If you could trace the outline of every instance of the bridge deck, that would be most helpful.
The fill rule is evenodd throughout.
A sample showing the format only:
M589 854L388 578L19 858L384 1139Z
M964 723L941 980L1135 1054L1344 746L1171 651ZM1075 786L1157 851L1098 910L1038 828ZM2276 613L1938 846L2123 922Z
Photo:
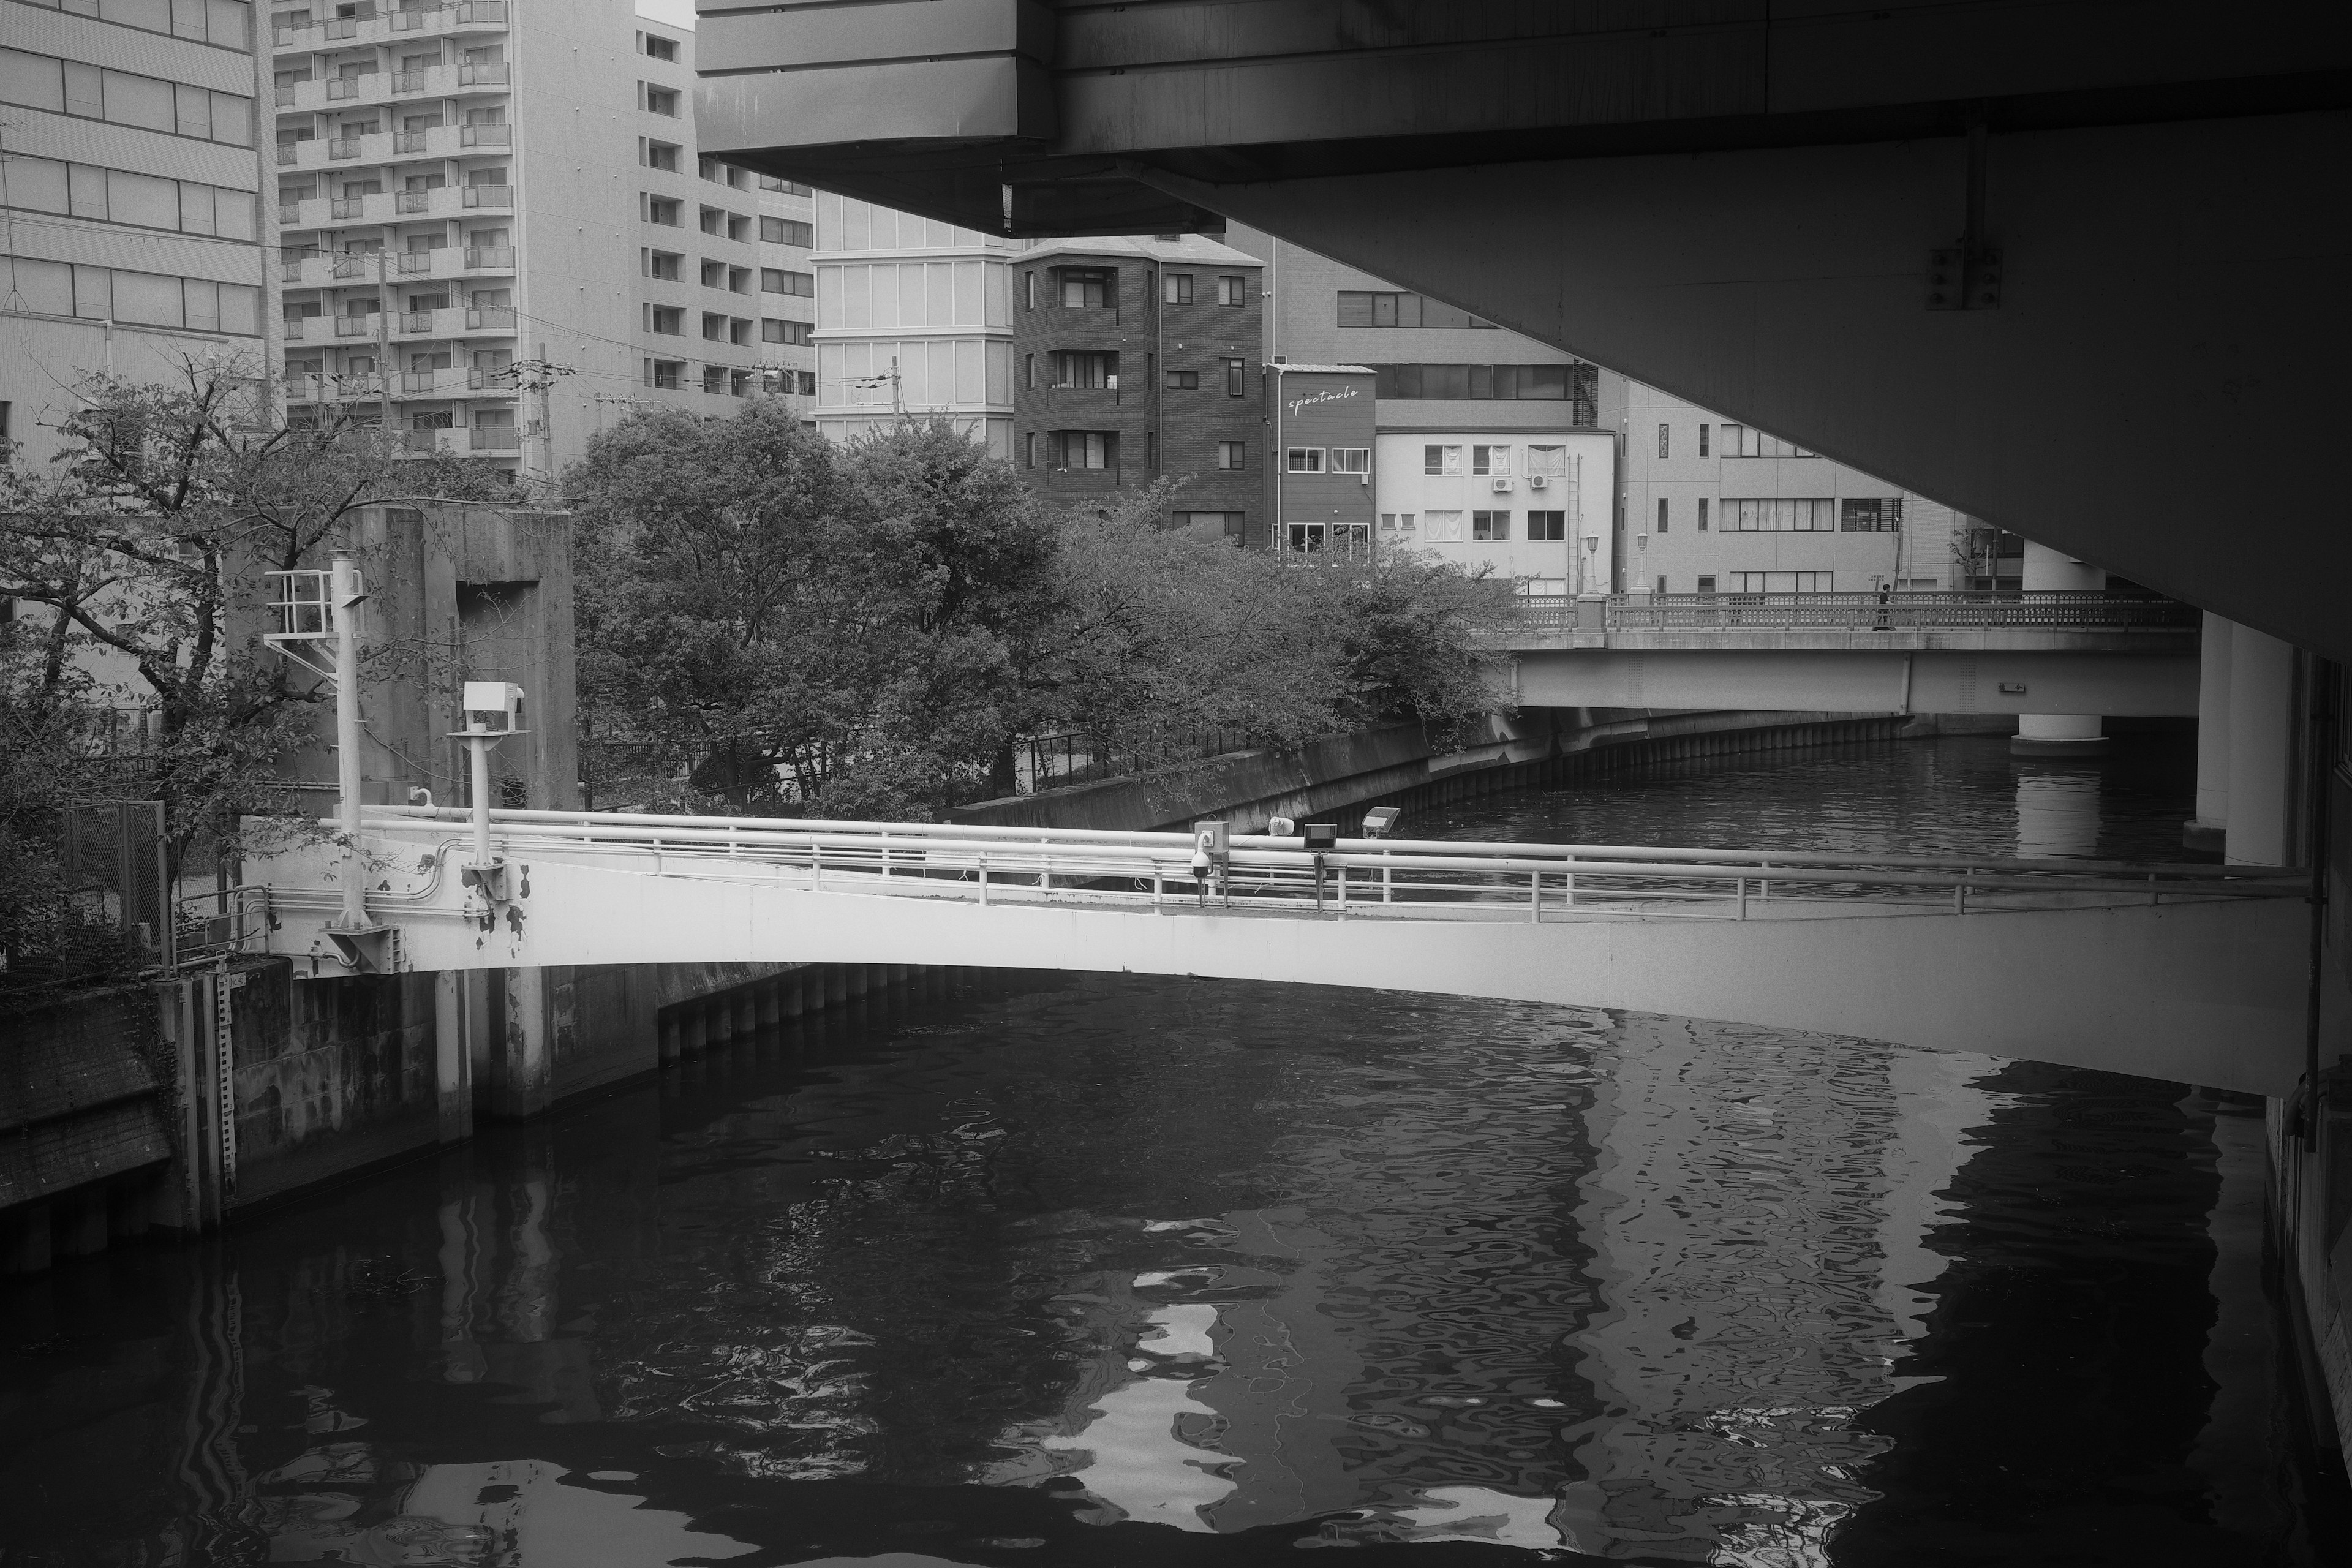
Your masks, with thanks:
M469 838L454 813L378 810L366 822L370 918L392 929L382 966L415 970L719 961L958 964L1193 974L1357 985L1619 1007L2032 1058L2274 1093L2292 1084L2301 1056L2299 995L2304 882L2284 868L1740 852L1669 847L1344 840L1318 865L1293 839L1238 838L1226 878L1200 886L1187 836L520 812L492 814L511 884L497 902L464 885ZM312 845L267 862L257 940L330 977L351 963L334 928L340 850Z

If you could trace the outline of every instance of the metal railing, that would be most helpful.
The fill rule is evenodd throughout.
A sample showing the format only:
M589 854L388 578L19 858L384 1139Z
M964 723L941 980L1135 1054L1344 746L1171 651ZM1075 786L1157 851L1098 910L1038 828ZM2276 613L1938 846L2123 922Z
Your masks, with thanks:
M469 247L465 251L464 266L469 269L512 270L515 265L516 249L509 246Z
M479 184L463 186L463 206L469 208L483 206L509 206L514 203L511 184Z
M462 146L508 146L511 144L512 127L503 123L475 123L460 127L460 139Z
M1891 855L1834 855L1660 847L1348 839L1318 855L1293 838L1237 836L1223 870L1202 879L1192 867L1193 838L1181 834L536 811L492 811L493 835L507 855L586 856L668 877L747 879L817 891L1135 908L1198 905L1300 914L1487 921L1643 918L1749 919L1822 913L1832 900L1851 912L1929 910L1955 914L2213 898L2304 898L2308 875L2283 868ZM467 812L448 808L368 807L363 825L370 835L401 834L403 860L421 839L440 839L431 861L469 842ZM387 918L428 906L427 889L371 897ZM295 889L275 895L292 909L338 898L333 889Z
M1614 631L1664 630L1820 629L1857 631L1998 627L2080 630L2191 630L2200 624L2197 607L2155 595L2100 592L1890 591L1883 592L1674 594L1526 597L1519 601L1525 625L1532 628Z
M333 160L356 159L362 155L362 140L358 138L347 138L329 141L327 156Z
M511 81L510 65L503 62L462 62L458 68L458 82L459 86L477 85L505 85Z
M520 431L515 426L478 426L471 427L470 445L472 450L506 451L519 451L520 447Z
M467 309L466 325L467 330L512 330L516 323L516 314L510 307L486 306Z

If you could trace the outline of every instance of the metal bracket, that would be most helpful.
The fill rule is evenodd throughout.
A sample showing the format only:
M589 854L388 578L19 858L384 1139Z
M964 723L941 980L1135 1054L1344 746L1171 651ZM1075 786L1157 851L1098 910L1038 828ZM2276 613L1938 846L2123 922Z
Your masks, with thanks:
M338 950L345 965L358 973L390 973L398 972L402 959L399 928L381 924L354 930L326 929L325 934Z
M2001 252L1998 247L1979 247L1972 250L1958 246L1932 250L1927 273L1927 309L1933 310L1999 309L2001 296Z

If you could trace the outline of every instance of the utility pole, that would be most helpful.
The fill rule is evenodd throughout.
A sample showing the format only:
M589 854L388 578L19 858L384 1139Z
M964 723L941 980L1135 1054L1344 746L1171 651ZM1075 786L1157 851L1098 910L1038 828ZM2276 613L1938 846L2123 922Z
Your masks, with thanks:
M348 847L341 886L341 924L347 931L361 931L369 927L364 898L365 868L361 846L362 807L359 643L363 595L351 555L339 552L332 559L329 589L333 616L340 825Z
M518 361L498 373L501 378L512 380L518 390L533 395L536 412L529 425L537 444L540 461L534 468L544 482L552 484L554 477L551 402L548 392L558 377L577 374L573 367L554 363L548 358L544 341L539 342L537 358Z
M391 362L388 319L392 298L389 269L390 253L380 249L375 253L379 294L375 337L378 349L377 366L379 385L380 433L388 437L392 432L392 401L390 395Z

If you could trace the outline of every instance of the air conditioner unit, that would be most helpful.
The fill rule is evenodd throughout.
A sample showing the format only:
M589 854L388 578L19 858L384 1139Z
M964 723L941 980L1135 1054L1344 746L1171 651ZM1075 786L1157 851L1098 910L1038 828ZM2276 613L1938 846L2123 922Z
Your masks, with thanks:
M1548 479L1546 476L1540 475L1531 475L1528 479L1530 489L1545 489L1548 485Z
M1497 477L1491 479L1491 489L1496 492L1509 492L1513 488L1513 481L1508 477Z

